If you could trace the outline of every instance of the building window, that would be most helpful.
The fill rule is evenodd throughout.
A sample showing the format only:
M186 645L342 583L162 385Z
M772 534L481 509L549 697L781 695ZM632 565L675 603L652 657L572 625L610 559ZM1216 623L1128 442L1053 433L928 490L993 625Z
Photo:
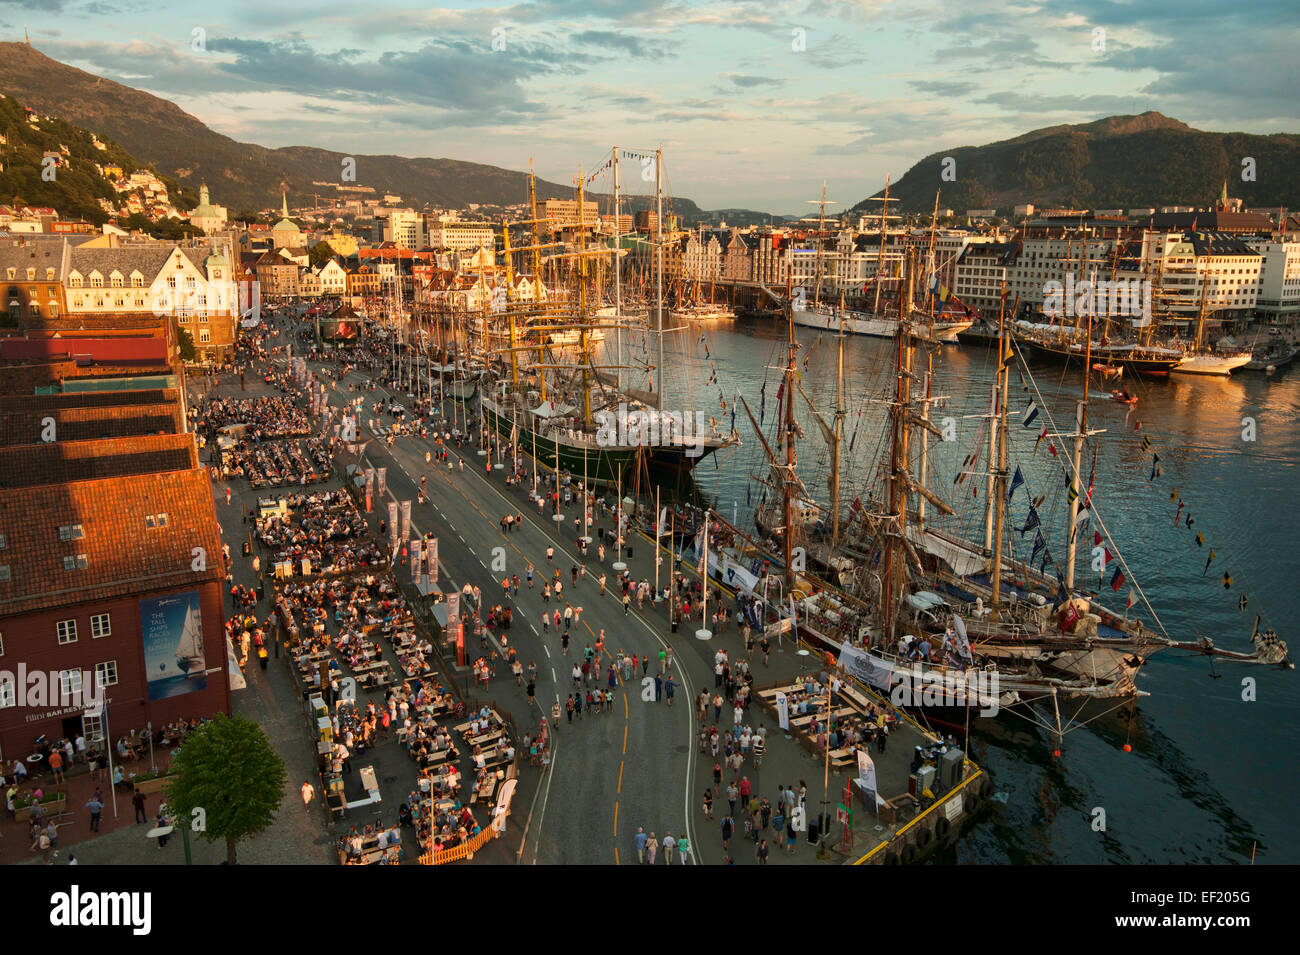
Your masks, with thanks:
M80 694L83 681L81 669L68 669L59 672L60 692L64 700Z
M110 614L104 613L102 614L92 615L90 619L92 639L96 639L109 636L111 635L111 623Z
M59 540L65 542L71 540L75 540L84 538L84 529L82 524L74 524L70 525L61 525L59 528Z
M68 555L63 557L63 564L66 571L72 571L78 569L86 569L88 565L88 555L84 554Z
M11 580L10 565L0 565L0 582L7 582Z
M210 330L206 328L199 330L199 339L200 343L210 343Z
M97 664L95 668L96 680L96 685L101 688L118 684L117 662L113 660Z
M103 740L103 732L102 715L85 715L82 719L82 729L88 745L96 744Z
M59 621L56 626L56 630L59 644L64 645L77 641L77 623L75 619L68 619L70 620Z

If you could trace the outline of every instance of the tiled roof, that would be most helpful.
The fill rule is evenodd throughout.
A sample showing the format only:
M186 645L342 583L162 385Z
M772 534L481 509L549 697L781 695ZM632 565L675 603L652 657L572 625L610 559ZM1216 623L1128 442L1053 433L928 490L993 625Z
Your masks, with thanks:
M178 402L167 405L149 404L112 407L53 408L0 412L0 446L24 445L38 443L46 426L45 418L54 418L56 440L90 440L162 433L178 433L184 430Z
M193 469L198 467L197 449L191 434L168 434L90 441L58 441L50 443L0 448L0 488L25 487Z
M0 490L0 531L7 541L0 557L9 567L10 580L0 581L0 617L222 579L220 538L209 476L204 468L149 475ZM80 523L84 538L60 542L59 526ZM85 568L65 570L64 556L86 555ZM166 513L167 526L146 529L145 516ZM202 548L206 557L206 570L193 570L194 548Z
M97 269L102 276L108 276L115 270L125 277L138 270L143 277L146 286L151 285L169 258L175 246L169 243L130 243L114 248L78 247L71 250L69 271L75 270L83 276L88 276Z
M45 410L92 407L106 407L130 405L156 405L176 403L179 399L179 391L175 389L144 389L140 390L101 391L83 391L46 395L25 394L0 397L0 413L30 410Z

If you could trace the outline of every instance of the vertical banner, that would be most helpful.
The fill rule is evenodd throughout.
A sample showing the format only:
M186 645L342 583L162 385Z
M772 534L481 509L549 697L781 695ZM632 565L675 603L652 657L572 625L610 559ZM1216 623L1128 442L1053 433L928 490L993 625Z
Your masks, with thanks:
M397 502L393 501L388 503L388 524L390 543L390 549L396 550L396 546L398 537L398 507Z
M419 538L411 542L410 549L412 583L418 587L422 582L422 542Z
M401 503L401 529L400 536L403 541L410 541L411 500L403 500Z
M372 512L373 506L374 472L374 468L367 468L365 474L366 502L366 513Z
M446 594L448 626L459 621L459 607L460 595L459 591L451 590ZM431 555L436 557L436 546Z
M149 700L160 700L207 688L207 679L199 592L194 590L140 601L141 629L147 678L147 692Z
M789 731L789 715L788 700L786 694L779 691L776 695L776 705L779 723L779 727L784 731Z
M379 467L377 473L377 479L378 497L383 498L386 493L386 477L387 467Z
M437 584L439 579L438 562L438 538L433 538L427 541L427 553L426 558L428 566L427 572L431 584Z
M858 767L859 771L858 781L868 808L874 813L876 809L876 802L877 784L875 766L865 748L857 750Z

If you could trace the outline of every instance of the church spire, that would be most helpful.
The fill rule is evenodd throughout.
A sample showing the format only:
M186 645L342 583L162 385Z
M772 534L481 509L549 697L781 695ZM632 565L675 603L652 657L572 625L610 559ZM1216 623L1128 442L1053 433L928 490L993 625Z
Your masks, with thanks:
M289 212L287 204L287 193L282 189L282 218L287 219L289 218ZM1225 183L1225 191L1226 189L1226 181Z

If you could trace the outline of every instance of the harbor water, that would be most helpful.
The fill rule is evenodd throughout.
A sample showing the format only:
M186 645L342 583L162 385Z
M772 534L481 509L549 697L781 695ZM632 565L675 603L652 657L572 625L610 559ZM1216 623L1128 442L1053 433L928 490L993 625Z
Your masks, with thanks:
M1217 661L1169 652L1153 656L1137 679L1149 696L1106 713L1105 706L1081 715L1058 750L1055 735L1015 710L976 724L971 751L997 782L992 810L944 861L1039 863L1238 863L1300 860L1300 832L1291 815L1299 772L1290 758L1300 740L1294 714L1300 701L1300 673ZM1296 541L1300 538L1300 375L1240 373L1225 379L1178 377L1123 381L1140 398L1135 408L1110 400L1110 384L1093 379L1088 409L1089 440L1080 468L1085 485L1091 478L1095 517L1081 536L1076 584L1121 614L1137 583L1135 614L1179 640L1211 639L1222 648L1248 652L1256 613L1299 651ZM664 392L668 410L701 411L725 424L734 419L744 446L706 458L696 469L696 484L721 515L749 528L767 476L761 445L735 397L744 397L772 443L785 357L785 322L761 321L679 331L666 348ZM1026 481L1006 511L1012 554L1027 559L1035 531L1021 535L1031 497L1037 500L1052 570L1065 567L1067 512L1065 465L1071 433L1084 382L1057 366L1030 364L1031 376L1013 368L1009 406L1009 471L1019 466ZM930 514L935 526L982 543L987 495L988 405L997 359L987 347L947 346L932 353L931 418L950 441L931 436L927 483L954 506L952 519ZM897 345L891 341L851 336L844 341L844 451L842 503L876 494ZM838 350L834 334L799 328L797 364L803 389L830 422L835 408ZM799 464L811 495L826 501L829 453L805 401L798 398ZM1103 547L1124 557L1124 580L1115 580L1116 558L1093 570L1093 534L1103 532ZM654 343L625 340L625 361L654 363ZM928 355L918 350L914 366L922 394ZM645 387L653 371L630 372L632 386ZM1050 703L1036 707L1037 719L1055 722Z

